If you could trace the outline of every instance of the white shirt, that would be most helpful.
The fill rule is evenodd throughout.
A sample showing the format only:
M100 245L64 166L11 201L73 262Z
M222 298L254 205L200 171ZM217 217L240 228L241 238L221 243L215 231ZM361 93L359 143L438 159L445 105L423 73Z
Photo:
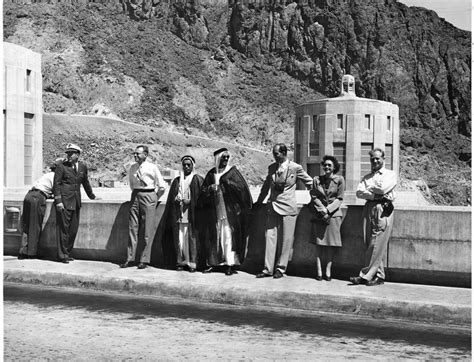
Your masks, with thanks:
M54 172L49 172L41 176L38 180L37 179L33 185L33 188L39 190L43 192L49 196L52 196L53 192L53 188Z
M167 185L162 176L157 166L151 162L145 161L141 164L135 163L130 167L129 174L129 183L132 190L136 189L145 190L155 190L156 192L160 189L165 189Z
M393 201L395 198L394 191L393 191L397 183L396 175L394 171L386 169L387 168L383 167L375 172L370 173L363 177L357 188L356 195L359 198L370 200L374 199L375 195L379 195L384 196L389 199Z

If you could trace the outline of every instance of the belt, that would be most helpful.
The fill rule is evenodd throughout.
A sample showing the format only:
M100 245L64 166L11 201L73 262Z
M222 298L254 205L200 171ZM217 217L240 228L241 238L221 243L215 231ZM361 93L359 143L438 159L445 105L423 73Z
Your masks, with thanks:
M152 189L133 189L133 192L153 192L156 190Z
M48 198L48 195L44 192L38 189L34 188L33 188L29 191L35 191L40 193L46 198Z

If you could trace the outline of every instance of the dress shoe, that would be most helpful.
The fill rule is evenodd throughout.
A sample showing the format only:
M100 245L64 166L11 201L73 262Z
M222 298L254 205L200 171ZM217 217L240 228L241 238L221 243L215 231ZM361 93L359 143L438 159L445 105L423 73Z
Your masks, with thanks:
M69 263L69 260L66 258L62 259L57 260L62 263L67 264Z
M272 275L264 272L260 272L262 273L258 273L256 276L256 278L259 278L272 277Z
M278 279L283 277L284 276L282 272L280 270L276 270L276 271L273 276L273 278Z
M191 274L192 273L196 272L196 269L191 267L190 266L188 270Z
M137 268L139 269L143 269L147 268L147 265L144 263L139 263Z
M232 268L230 265L227 269L226 267L225 275L227 276L231 276L233 274L232 269Z
M68 261L74 261L75 259L71 257L68 257Z
M18 257L19 260L28 259L29 259L29 256L26 254L19 254Z
M376 278L372 280L367 282L366 285L367 286L376 286L384 284L384 279L377 277Z
M176 267L176 271L184 271L185 270L184 266L182 266L180 265Z
M213 272L213 268L214 269L212 266L208 268L203 270L203 273L209 273Z
M125 268L132 267L133 265L133 263L129 261L128 261L124 262L124 263L120 265L120 268Z
M326 281L330 281L333 279L331 277L325 276L322 278Z
M314 278L318 281L322 281L323 277L322 279L322 276L316 276L316 278Z
M359 276L355 277L350 277L350 282L355 285L364 284L364 285L368 283L369 282L365 279Z

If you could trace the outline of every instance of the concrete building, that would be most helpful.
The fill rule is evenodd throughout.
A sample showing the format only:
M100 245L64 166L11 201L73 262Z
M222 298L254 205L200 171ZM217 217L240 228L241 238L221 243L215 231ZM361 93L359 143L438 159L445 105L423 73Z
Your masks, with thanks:
M350 193L355 191L362 176L370 172L370 162L368 152L375 147L383 149L386 155L386 168L395 170L398 176L399 168L399 111L398 106L389 102L357 97L355 93L354 77L350 75L344 75L341 82L341 93L338 97L318 100L296 106L295 139L295 160L303 166L312 177L322 173L321 160L324 155L334 155L341 164L340 174L344 176L346 181L346 191Z
M3 42L3 51L4 78L3 87L3 116L4 120L3 131L4 135L3 140L4 173L3 184L4 188L18 188L30 185L41 176L43 167L42 150L42 88L41 55L18 45Z
M42 88L41 55L23 47L13 44L4 42L2 55L3 73L2 89L3 93L3 129L1 130L3 147L3 193L24 188L31 185L42 173L43 164L42 151L42 118L43 114L42 105ZM4 238L12 237L19 240L21 233L19 222L22 207L5 199L3 206L4 210Z

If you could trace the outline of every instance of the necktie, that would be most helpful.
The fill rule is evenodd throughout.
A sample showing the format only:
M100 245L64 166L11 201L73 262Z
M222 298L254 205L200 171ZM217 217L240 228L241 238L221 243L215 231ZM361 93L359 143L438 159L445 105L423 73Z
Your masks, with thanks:
M77 164L75 163L74 162L73 167L74 170L77 174Z

